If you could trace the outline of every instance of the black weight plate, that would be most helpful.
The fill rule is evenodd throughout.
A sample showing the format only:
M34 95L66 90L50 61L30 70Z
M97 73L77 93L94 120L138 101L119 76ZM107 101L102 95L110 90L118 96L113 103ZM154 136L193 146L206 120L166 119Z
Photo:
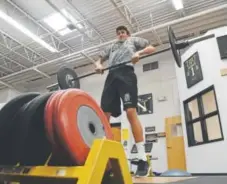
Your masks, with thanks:
M57 73L57 78L60 89L78 88L80 88L80 84L79 80L72 80L75 79L78 77L75 71L72 69L64 67L62 67Z
M23 115L24 110L25 110L29 103L28 101L28 103L21 107L14 116L11 121L12 125L13 125L9 131L8 131L7 135L4 136L4 140L6 140L3 145L4 149L1 149L0 155L1 154L0 160L1 158L0 164L3 165L15 166L19 161L16 155L15 157L13 152L14 150L16 145L15 144L14 139L19 139L19 137L17 137L18 125L19 127L22 123L21 122L21 118Z
M49 98L54 92L44 94L37 97L28 103L21 113L18 114L15 120L18 122L11 140L11 144L13 145L11 153L12 153L12 158L20 163L20 165L32 166L37 165L43 165L48 158L51 152L51 145L48 140L45 133L44 114L45 106Z
M176 43L177 41L175 35L171 26L168 26L168 35L171 48L173 55L175 59L175 61L178 67L181 68L182 65L181 58L180 54L176 47Z
M25 93L27 94L22 94L14 98L5 104L0 111L0 138L3 138L4 135L8 133L6 132L10 129L11 125L10 119L12 119L12 118L16 113L22 106L30 101L39 95L41 94L39 93Z
M1 148L0 155L0 165L8 165L11 163L11 159L9 155L9 149L10 133L12 129L13 127L14 129L14 121L12 121L15 116L20 109L26 104L33 99L39 95L40 95L40 93L32 92L30 93L28 93L19 95L6 103L2 108L0 111L0 150Z

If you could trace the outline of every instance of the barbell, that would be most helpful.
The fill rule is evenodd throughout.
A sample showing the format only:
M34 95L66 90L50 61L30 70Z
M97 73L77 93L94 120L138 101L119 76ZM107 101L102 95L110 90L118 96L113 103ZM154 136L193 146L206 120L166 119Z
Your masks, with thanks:
M180 54L180 50L185 48L191 45L192 44L205 40L215 37L215 35L214 34L203 36L202 36L188 40L179 41L177 40L174 32L171 26L168 26L167 32L170 45L169 47L159 51L153 53L149 55L147 55L140 57L140 59L159 54L166 51L171 50L175 60L176 64L180 69L182 65L182 63ZM77 76L76 72L72 69L66 67L62 67L57 73L57 79L58 83L53 84L47 87L49 89L59 86L61 90L62 89L75 88L80 88L80 84L79 79L87 77L98 73L96 71L81 76ZM104 71L120 67L129 63L132 61L128 61L123 63L116 65L110 67L104 68L103 72Z

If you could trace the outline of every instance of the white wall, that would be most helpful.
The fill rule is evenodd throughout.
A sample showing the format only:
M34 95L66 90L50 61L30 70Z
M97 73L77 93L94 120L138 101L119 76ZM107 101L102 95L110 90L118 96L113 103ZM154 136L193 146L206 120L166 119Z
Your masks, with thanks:
M50 77L52 78L44 78L40 80L34 81L31 82L24 86L26 88L26 92L35 92L44 93L48 92L47 87L48 86L57 82L56 75L52 76Z
M4 103L7 102L8 97L9 89L2 89L4 90L0 90L0 103Z
M175 116L180 114L178 94L177 84L173 58L171 52L166 52L159 55L152 56L144 59L136 65L136 73L138 77L139 94L152 93L154 106L153 104L154 113L150 115L143 115L139 116L143 127L148 126L155 126L157 132L161 132L165 131L164 126L164 122L166 117ZM105 79L107 74L101 75L103 76L97 75L92 76L81 80L81 89L86 91L95 98L99 105L100 103L101 95ZM156 144L155 142L152 154L154 157L158 157L157 162L156 160L152 161L153 170L157 172L164 172L167 168L167 162L166 147L165 138L160 138ZM146 72L143 73L142 69L142 65L148 62L153 62L155 61L159 61L159 69ZM130 128L129 124L124 112L122 116L116 119L111 119L111 123L121 121L122 123L122 128ZM133 156L129 154L134 141L131 134L131 139L128 144L127 151L129 157ZM164 96L168 99L163 102L158 102L157 98Z
M182 68L180 69L176 68L178 83L179 92L181 105L180 107L182 112L184 112L182 102L186 99L212 85L215 85L216 94L218 102L218 106L221 120L224 137L225 140L220 142L211 143L204 145L196 146L192 147L188 147L187 140L185 123L184 114L182 114L182 119L184 127L184 134L185 139L187 168L189 172L196 173L226 173L227 169L227 159L226 155L227 151L227 143L226 139L227 131L227 116L226 112L227 106L227 97L226 93L227 89L226 85L227 83L227 78L220 75L220 69L227 68L227 60L221 60L220 57L217 42L215 37L211 39L197 43L190 47L182 56L182 61L186 60L198 50L202 69L203 73L203 80L194 86L189 89L187 88L186 83L184 69ZM210 31L207 34L215 33L216 36L219 36L227 34L227 27L222 28Z
M0 90L0 103L4 103L3 104L7 102L16 96L20 94L20 92L12 89L7 88L7 89Z

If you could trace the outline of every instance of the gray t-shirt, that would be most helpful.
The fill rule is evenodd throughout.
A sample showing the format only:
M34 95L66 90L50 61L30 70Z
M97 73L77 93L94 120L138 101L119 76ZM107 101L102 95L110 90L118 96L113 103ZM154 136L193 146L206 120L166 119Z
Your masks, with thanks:
M129 37L127 40L123 41L118 41L106 47L100 54L100 55L104 60L108 60L108 65L109 67L114 65L123 63L124 62L130 61L135 53L138 51L143 49L149 45L149 41L145 39L137 37ZM131 63L129 63L126 65L133 66L133 64Z

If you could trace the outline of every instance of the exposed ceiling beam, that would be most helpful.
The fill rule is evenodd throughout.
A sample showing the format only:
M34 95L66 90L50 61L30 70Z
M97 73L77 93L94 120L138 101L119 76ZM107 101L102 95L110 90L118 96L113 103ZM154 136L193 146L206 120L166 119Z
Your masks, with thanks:
M77 11L75 12L80 15L82 18L82 19L86 20L83 22L87 22L85 23L88 24L95 32L99 37L103 43L104 42L106 41L103 36L102 36L91 22L87 20L87 18L72 4L73 3L68 0L65 0L66 3L71 7L72 7L73 11Z
M227 4L222 4L224 5L221 5L217 7L208 9L209 10L204 10L204 11L193 14L185 17L174 20L158 25L154 27L156 29L158 29L169 26L170 25L178 24L182 22L184 22L188 20L189 20L202 16L215 12L225 9L227 9ZM152 30L153 28L149 28L138 32L132 35L134 35L134 36L146 33Z
M11 62L16 64L23 68L28 68L28 67L20 63L13 59L9 58L9 57L4 55L0 53L0 55L1 57L6 59Z
M106 13L110 13L110 12L118 9L125 6L126 5L132 3L136 1L139 1L137 0L127 0L127 2L125 2L120 5L115 6L112 8L108 9L105 11L101 11L95 15L91 17L93 18L91 19L96 18L100 16L105 16ZM88 19L90 18L85 18L79 21L78 22L78 23L82 23L82 22L90 20Z
M57 41L73 51L71 47L65 43L56 36L49 30L41 24L30 15L21 8L11 0L5 0L18 10L22 13L29 19L39 27L43 30L47 32L49 34L46 36L51 36L55 38Z
M13 70L7 67L5 67L1 65L0 64L0 68L1 68L11 73L14 72ZM4 73L5 72L1 71L2 72ZM2 59L2 58L1 57L1 59ZM5 74L6 74L7 73L5 73Z
M92 42L93 42L92 34L88 35L90 34L87 34L86 30L82 30L77 27L77 25L74 25L74 23L66 16L65 16L55 4L50 1L52 0L45 0L55 11L59 13L69 22L76 27L74 28L81 34L87 37L91 43Z
M34 67L33 70L37 72L47 78L51 78L49 75L41 71Z
M0 80L0 84L1 84L9 88L17 90L15 87L7 83Z
M87 58L93 63L95 63L95 60L93 59L85 53L83 52L80 53Z
M132 24L131 20L124 15L124 14L118 7L114 0L109 0L117 10L125 21L127 22L131 29L132 30L134 31L135 29L133 25Z

